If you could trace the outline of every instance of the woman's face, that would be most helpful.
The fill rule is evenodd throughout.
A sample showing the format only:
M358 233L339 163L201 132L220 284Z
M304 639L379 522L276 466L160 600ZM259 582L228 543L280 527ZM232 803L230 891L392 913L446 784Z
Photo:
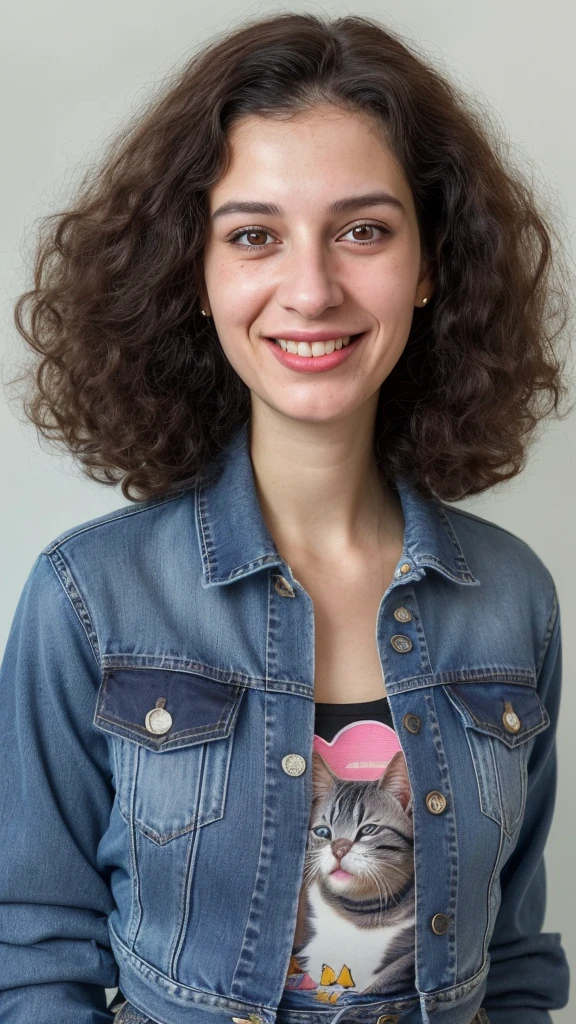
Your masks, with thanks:
M282 418L319 423L347 419L371 402L402 353L410 331L414 308L433 292L421 250L413 197L400 165L366 118L324 106L289 122L275 122L251 115L230 131L231 162L225 175L209 194L211 222L204 263L207 304L225 355L253 395ZM285 355L273 339L292 339L291 348L309 335L309 344L323 333L339 338L362 334L360 339L340 348L333 340L334 351L323 356L323 347L299 349L304 355Z

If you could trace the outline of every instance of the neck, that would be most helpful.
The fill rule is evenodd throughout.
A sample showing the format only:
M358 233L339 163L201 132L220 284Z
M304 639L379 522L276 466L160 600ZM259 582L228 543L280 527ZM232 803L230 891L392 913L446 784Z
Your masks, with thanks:
M371 550L375 544L395 539L403 522L399 500L395 492L382 483L373 451L375 403L369 417L363 409L352 421L317 423L297 421L275 415L258 403L253 405L250 433L250 453L258 496L264 518L281 554L289 561L291 551L315 561L340 561L347 553Z

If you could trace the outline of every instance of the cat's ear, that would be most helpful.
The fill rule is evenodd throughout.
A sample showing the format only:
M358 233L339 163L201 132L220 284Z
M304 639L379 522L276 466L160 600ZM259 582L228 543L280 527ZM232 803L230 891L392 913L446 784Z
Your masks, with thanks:
M338 778L321 755L315 750L312 751L312 777L314 798L324 798L330 793L338 779Z
M405 759L403 751L398 751L392 758L379 781L380 788L392 793L400 802L404 810L406 811L411 801L412 795Z

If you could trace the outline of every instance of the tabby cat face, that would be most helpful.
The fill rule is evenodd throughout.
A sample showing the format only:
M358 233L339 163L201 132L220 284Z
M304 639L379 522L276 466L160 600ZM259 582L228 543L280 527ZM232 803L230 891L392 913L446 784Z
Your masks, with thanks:
M413 825L411 792L404 754L401 750L395 754L380 778L372 781L353 781L339 779L317 751L313 751L313 794L312 813L305 867L305 878L308 883L321 882L333 893L343 892L360 900L378 895L393 903L395 894L400 892L413 873Z

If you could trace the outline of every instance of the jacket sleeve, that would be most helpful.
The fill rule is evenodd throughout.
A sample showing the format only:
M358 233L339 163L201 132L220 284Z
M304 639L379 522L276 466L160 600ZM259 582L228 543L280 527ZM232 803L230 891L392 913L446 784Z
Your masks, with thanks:
M94 648L88 638L89 626L70 578L62 582L49 555L43 552L33 565L18 602L0 671L0 702L3 734L0 746L0 832L0 1024L109 1024L114 1018L106 1007L106 989L118 985L118 970L109 942L107 920L113 904L108 878L97 865L97 846L107 827L113 799L106 740L92 725L100 672Z
M560 610L556 593L547 632L549 640L538 679L538 693L549 715L551 725L537 736L528 763L527 792L525 814L517 843L501 874L502 899L489 948L491 961L483 1005L492 1024L551 1024L550 1009L563 1008L567 1004L570 976L566 955L562 947L560 933L542 933L546 904L546 878L543 852L547 840L554 811L557 776L556 729L559 715L562 672L562 650Z

